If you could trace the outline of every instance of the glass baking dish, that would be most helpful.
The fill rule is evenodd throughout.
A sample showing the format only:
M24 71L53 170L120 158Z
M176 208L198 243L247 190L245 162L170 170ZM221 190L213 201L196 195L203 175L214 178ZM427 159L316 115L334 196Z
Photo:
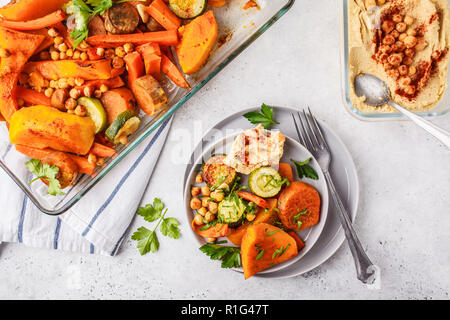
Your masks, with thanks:
M364 112L356 108L352 103L350 99L349 61L348 54L349 56L348 44L348 0L342 0L342 5L340 5L340 37L341 49L340 53L341 63L341 89L344 106L349 113L358 119L366 121L387 120L406 120L405 116L399 113ZM416 113L419 115L425 117L435 117L444 115L450 111L450 93L448 87L440 102L435 106L428 110ZM447 83L449 83L450 77L450 72L447 77Z
M8 133L5 123L0 125L0 165L39 209L43 212L50 215L60 215L72 207L77 202L95 185L105 176L129 153L156 129L172 116L175 112L210 80L291 8L296 0L258 0L259 8L251 8L245 11L242 7L248 0L228 0L225 6L213 9L219 28L219 34L216 46L204 67L197 73L187 77L188 81L191 85L191 90L180 89L166 79L162 81L169 100L169 105L167 109L152 117L142 115L142 124L136 133L131 136L127 145L119 147L115 157L107 159L102 167L98 167L93 176L82 175L73 187L65 189L65 195L58 197L46 195L46 186L42 183L27 184L31 179L31 174L27 172L25 164L28 158L17 152L9 142Z

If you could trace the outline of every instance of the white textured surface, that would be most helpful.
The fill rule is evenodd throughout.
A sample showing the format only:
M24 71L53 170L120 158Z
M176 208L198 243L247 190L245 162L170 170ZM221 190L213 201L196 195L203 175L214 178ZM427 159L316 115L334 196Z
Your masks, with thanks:
M134 242L128 238L117 257L111 258L35 249L9 244L0 246L0 298L52 298L185 299L198 298L225 299L229 298L260 299L338 299L419 298L449 299L450 289L450 164L450 152L410 122L362 122L353 118L345 111L341 101L339 57L339 26L337 1L297 1L290 12L285 16L177 112L168 141L147 191L144 203L149 202L156 196L161 198L169 208L168 215L177 217L182 223L182 239L174 240L160 237L160 252L140 257ZM174 164L172 160L182 150L176 140L181 129L192 131L193 126L204 132L214 123L232 112L263 103L296 106L311 106L316 115L331 125L347 145L359 170L361 189L361 204L355 226L369 255L383 270L381 290L367 290L356 278L350 251L345 245L326 263L306 275L284 280L243 279L241 274L221 269L200 252L184 218L182 191L183 163ZM450 116L434 121L439 125L450 130ZM202 135L197 134L185 149L186 155ZM136 218L132 230L145 224L141 218Z

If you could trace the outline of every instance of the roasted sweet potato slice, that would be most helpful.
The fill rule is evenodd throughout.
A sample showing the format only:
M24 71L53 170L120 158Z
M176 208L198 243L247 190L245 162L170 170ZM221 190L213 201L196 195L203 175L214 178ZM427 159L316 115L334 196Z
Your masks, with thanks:
M168 102L167 97L164 90L161 86L159 82L150 75L146 75L133 81L132 86L132 90L141 109L147 114L151 116L154 115L166 107Z
M261 223L249 226L242 240L241 249L242 264L245 278L247 279L261 271L288 260L297 255L297 244L294 238L281 229L266 223Z
M316 225L319 221L321 200L318 191L310 185L299 181L294 181L285 189L281 192L278 198L279 204L279 217L284 226L289 229L299 231Z
M115 89L109 90L102 95L101 101L106 112L108 120L108 124L110 124L116 119L118 115L128 110L136 111L136 100L132 92L127 88L117 88Z
M41 159L42 163L46 163L52 166L53 165L59 168L59 172L58 173L57 178L60 183L62 189L66 188L74 183L78 175L78 166L72 158L67 154L63 152L55 151L51 151L53 152L47 154L44 158ZM48 185L48 181L42 179L43 182Z

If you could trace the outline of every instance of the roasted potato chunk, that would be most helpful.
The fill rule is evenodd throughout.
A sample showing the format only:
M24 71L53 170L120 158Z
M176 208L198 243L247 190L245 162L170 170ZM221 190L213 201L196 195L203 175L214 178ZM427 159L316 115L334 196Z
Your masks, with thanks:
M210 158L206 162L203 166L202 173L203 180L210 186L214 186L218 183L217 187L224 183L230 185L234 180L236 176L236 172L234 168L230 167L223 163L226 156L224 155L218 155Z

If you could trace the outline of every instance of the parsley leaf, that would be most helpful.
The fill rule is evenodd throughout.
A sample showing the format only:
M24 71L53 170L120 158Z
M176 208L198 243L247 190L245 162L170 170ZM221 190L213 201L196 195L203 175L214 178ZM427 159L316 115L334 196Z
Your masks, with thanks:
M54 196L66 194L62 192L60 182L57 178L59 172L59 168L54 165L50 166L50 165L46 163L42 163L40 159L31 159L25 163L29 169L31 173L36 174L34 175L38 176L27 184L30 184L37 180L42 179L47 180L48 184L47 194L49 194Z
M319 178L317 172L310 166L308 164L312 158L308 158L308 159L302 162L296 161L292 159L291 160L295 165L297 169L298 176L301 180L304 177L309 178L314 180L318 180Z
M225 268L240 267L242 264L241 259L240 248L236 247L232 247L213 244L208 243L199 248L200 250L210 257L213 260L222 260L221 268Z
M143 217L146 221L151 222L158 220L156 227L152 230L142 227L138 228L136 232L132 235L131 239L138 241L137 247L141 255L144 255L149 252L155 253L159 248L159 242L156 231L160 225L160 230L163 235L177 240L180 236L180 231L178 227L180 223L176 218L165 218L168 209L166 208L163 214L161 214L166 205L158 198L155 198L152 205L148 204L144 207L140 207L137 211L137 214Z
M180 236L180 232L179 227L178 229L179 224L178 220L174 218L167 218L162 221L160 228L161 232L164 236L166 236L170 237L174 239L178 239Z
M265 104L262 104L261 109L261 113L255 111L249 112L243 115L246 118L253 124L262 124L265 129L269 129L272 124L279 124L279 123L273 120L273 108L270 107Z

